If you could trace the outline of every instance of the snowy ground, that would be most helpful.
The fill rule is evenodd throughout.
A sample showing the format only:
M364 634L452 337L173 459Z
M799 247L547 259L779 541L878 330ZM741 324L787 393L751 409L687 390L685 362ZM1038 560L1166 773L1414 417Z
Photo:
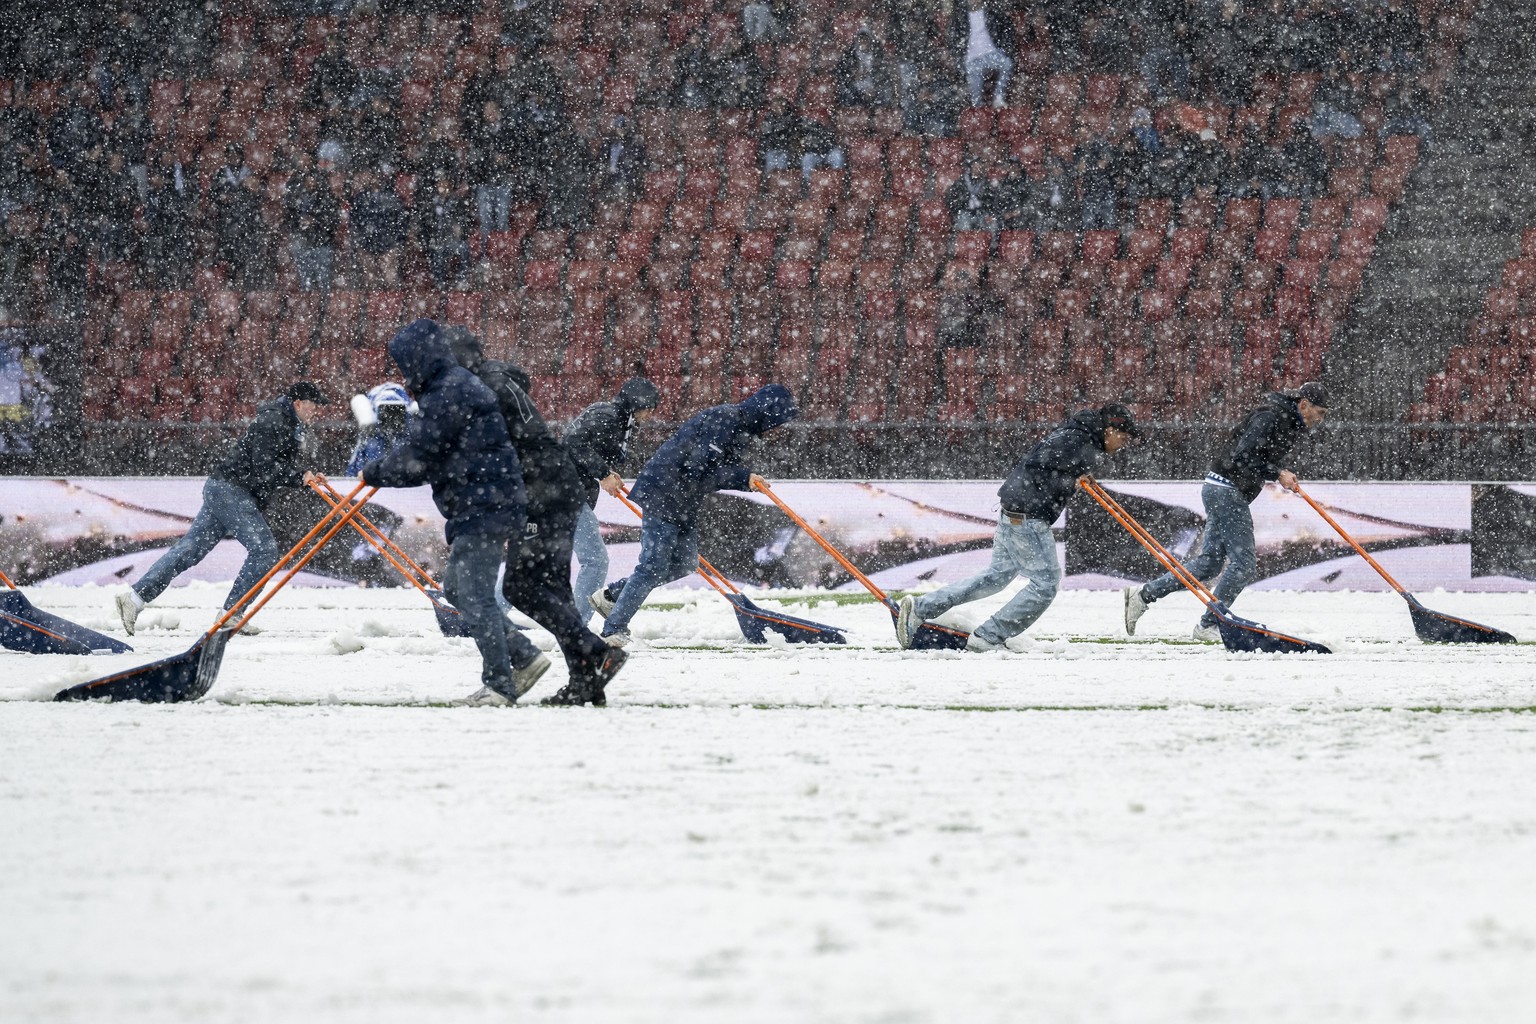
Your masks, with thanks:
M1238 606L1246 615L1337 646L1334 657L1239 656L1183 642L1197 609L1179 597L1150 611L1137 642L1105 640L1117 632L1118 594L1065 592L1018 654L901 654L879 609L824 600L785 609L849 629L849 648L748 648L713 594L662 592L683 606L642 612L635 625L646 643L611 689L609 709L460 709L439 705L474 688L478 663L467 641L445 641L408 591L291 590L262 612L263 635L235 638L210 697L181 706L46 704L58 687L186 649L211 618L222 587L175 588L147 613L134 656L77 658L0 655L0 1020L35 1022L760 1022L1532 1021L1536 1006L1536 646L1440 650L1419 645L1395 595L1250 593ZM1423 594L1426 603L1536 639L1536 601L1526 594ZM107 590L29 587L34 604L103 630L111 627ZM558 668L533 696L560 685Z

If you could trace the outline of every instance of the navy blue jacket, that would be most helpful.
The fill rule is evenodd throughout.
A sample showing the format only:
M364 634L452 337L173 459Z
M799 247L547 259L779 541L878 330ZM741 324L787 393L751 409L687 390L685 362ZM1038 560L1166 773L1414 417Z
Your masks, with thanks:
M259 508L265 509L274 491L280 487L301 487L303 468L300 464L304 448L305 427L296 412L292 401L285 397L263 403L246 432L219 460L211 472L211 477L237 485L249 492Z
M1296 438L1305 431L1305 425L1296 400L1279 393L1265 395L1265 404L1248 415L1233 432L1229 452L1214 459L1210 469L1233 484L1250 503L1262 492L1264 483L1276 479Z
M790 390L781 384L768 384L739 403L710 407L690 418L642 468L630 496L643 509L647 518L692 527L705 496L720 489L749 490L751 470L743 463L753 438L795 418L799 413Z
M1016 465L998 492L1003 511L1050 524L1055 521L1075 492L1079 477L1092 471L1105 456L1104 426L1099 410L1085 410L1070 417L1055 428Z
M418 406L419 414L411 417L405 441L378 460L362 468L362 480L371 486L406 487L430 483L437 507L447 521L446 535L450 544L460 533L508 534L517 530L526 513L522 474L494 393L471 372L458 365L436 321L422 318L404 327L389 343L389 350Z

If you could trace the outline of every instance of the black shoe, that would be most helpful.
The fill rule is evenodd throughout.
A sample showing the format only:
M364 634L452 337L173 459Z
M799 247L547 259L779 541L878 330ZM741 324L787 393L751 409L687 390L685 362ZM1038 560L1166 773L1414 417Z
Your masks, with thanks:
M620 671L627 659L627 654L620 649L612 648L605 652L591 671L579 678L573 679L553 695L540 701L543 706L578 706L590 703L594 706L601 707L606 705L605 686Z

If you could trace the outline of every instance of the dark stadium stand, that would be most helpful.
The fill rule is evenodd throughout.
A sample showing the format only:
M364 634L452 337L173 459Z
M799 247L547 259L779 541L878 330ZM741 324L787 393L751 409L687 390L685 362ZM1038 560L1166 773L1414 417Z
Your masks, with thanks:
M901 109L839 106L835 64L862 25L889 40L893 14L915 6L809 1L782 40L748 44L766 73L765 97L788 96L802 114L826 119L846 155L845 169L763 171L759 110L676 106L661 80L696 26L717 46L742 32L738 6L704 2L564 0L532 54L553 69L571 127L591 147L619 113L633 117L650 163L632 195L598 194L577 224L558 226L533 202L513 205L506 230L480 235L469 212L473 273L466 285L438 291L419 245L406 244L394 285L351 267L349 240L338 246L338 278L329 293L303 291L284 240L284 200L297 150L314 154L326 131L304 93L328 40L337 39L355 67L393 67L400 82L389 100L406 159L392 186L409 212L428 186L410 171L412 153L436 140L462 152L477 112L460 110L476 75L495 67L510 6L487 0L465 14L269 18L257 4L226 3L201 74L147 82L150 155L169 148L198 176L205 198L231 143L259 184L272 274L254 291L218 253L201 250L189 281L169 287L136 261L92 258L81 328L88 420L217 423L250 415L253 402L300 373L350 393L390 376L382 344L400 324L424 315L465 323L483 333L489 353L527 365L553 418L569 415L642 365L661 385L668 419L780 378L798 387L810 421L857 424L1047 422L1079 400L1125 399L1146 419L1173 424L1229 419L1263 386L1319 376L1338 325L1348 315L1386 219L1419 158L1420 137L1385 132L1391 99L1412 86L1438 96L1449 76L1473 0L1422 0L1413 7L1424 33L1420 51L1390 67L1365 62L1359 138L1322 138L1327 170L1314 195L1262 197L1228 185L1119 202L1116 227L1045 226L956 231L944 195L972 159L1012 158L1037 182L1089 137L1120 138L1135 108L1148 107L1167 146L1211 132L1230 157L1247 133L1276 148L1311 117L1323 72L1275 64L1256 76L1241 104L1222 101L1200 75L1189 99L1158 102L1136 70L1105 72L1080 48L1047 37L1027 7L1016 13L1016 74L1006 109L963 109L951 138L906 132ZM1450 394L1491 416L1508 407L1536 413L1522 378L1536 255L1528 243L1463 346L1428 390L1416 418L1444 418ZM21 77L0 83L0 108L31 112L41 145L71 83ZM976 287L985 321L979 336L955 344L941 328L948 295ZM1322 8L1290 1L1280 7L1302 23ZM329 179L344 207L353 198L340 168Z

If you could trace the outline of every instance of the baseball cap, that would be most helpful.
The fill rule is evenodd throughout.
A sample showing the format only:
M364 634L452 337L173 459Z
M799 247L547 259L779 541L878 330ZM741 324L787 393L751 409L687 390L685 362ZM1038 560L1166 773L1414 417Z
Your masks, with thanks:
M1315 406L1326 409L1330 403L1330 396L1328 390L1322 383L1313 381L1302 384L1296 391L1294 396L1298 399L1305 399Z
M330 404L330 400L316 383L309 381L299 381L291 385L286 392L286 397L293 401L307 401L319 405Z
M1132 414L1125 405L1118 403L1110 403L1101 407L1100 411L1101 419L1105 428L1115 429L1123 432L1134 438L1142 437L1141 431L1134 421Z

